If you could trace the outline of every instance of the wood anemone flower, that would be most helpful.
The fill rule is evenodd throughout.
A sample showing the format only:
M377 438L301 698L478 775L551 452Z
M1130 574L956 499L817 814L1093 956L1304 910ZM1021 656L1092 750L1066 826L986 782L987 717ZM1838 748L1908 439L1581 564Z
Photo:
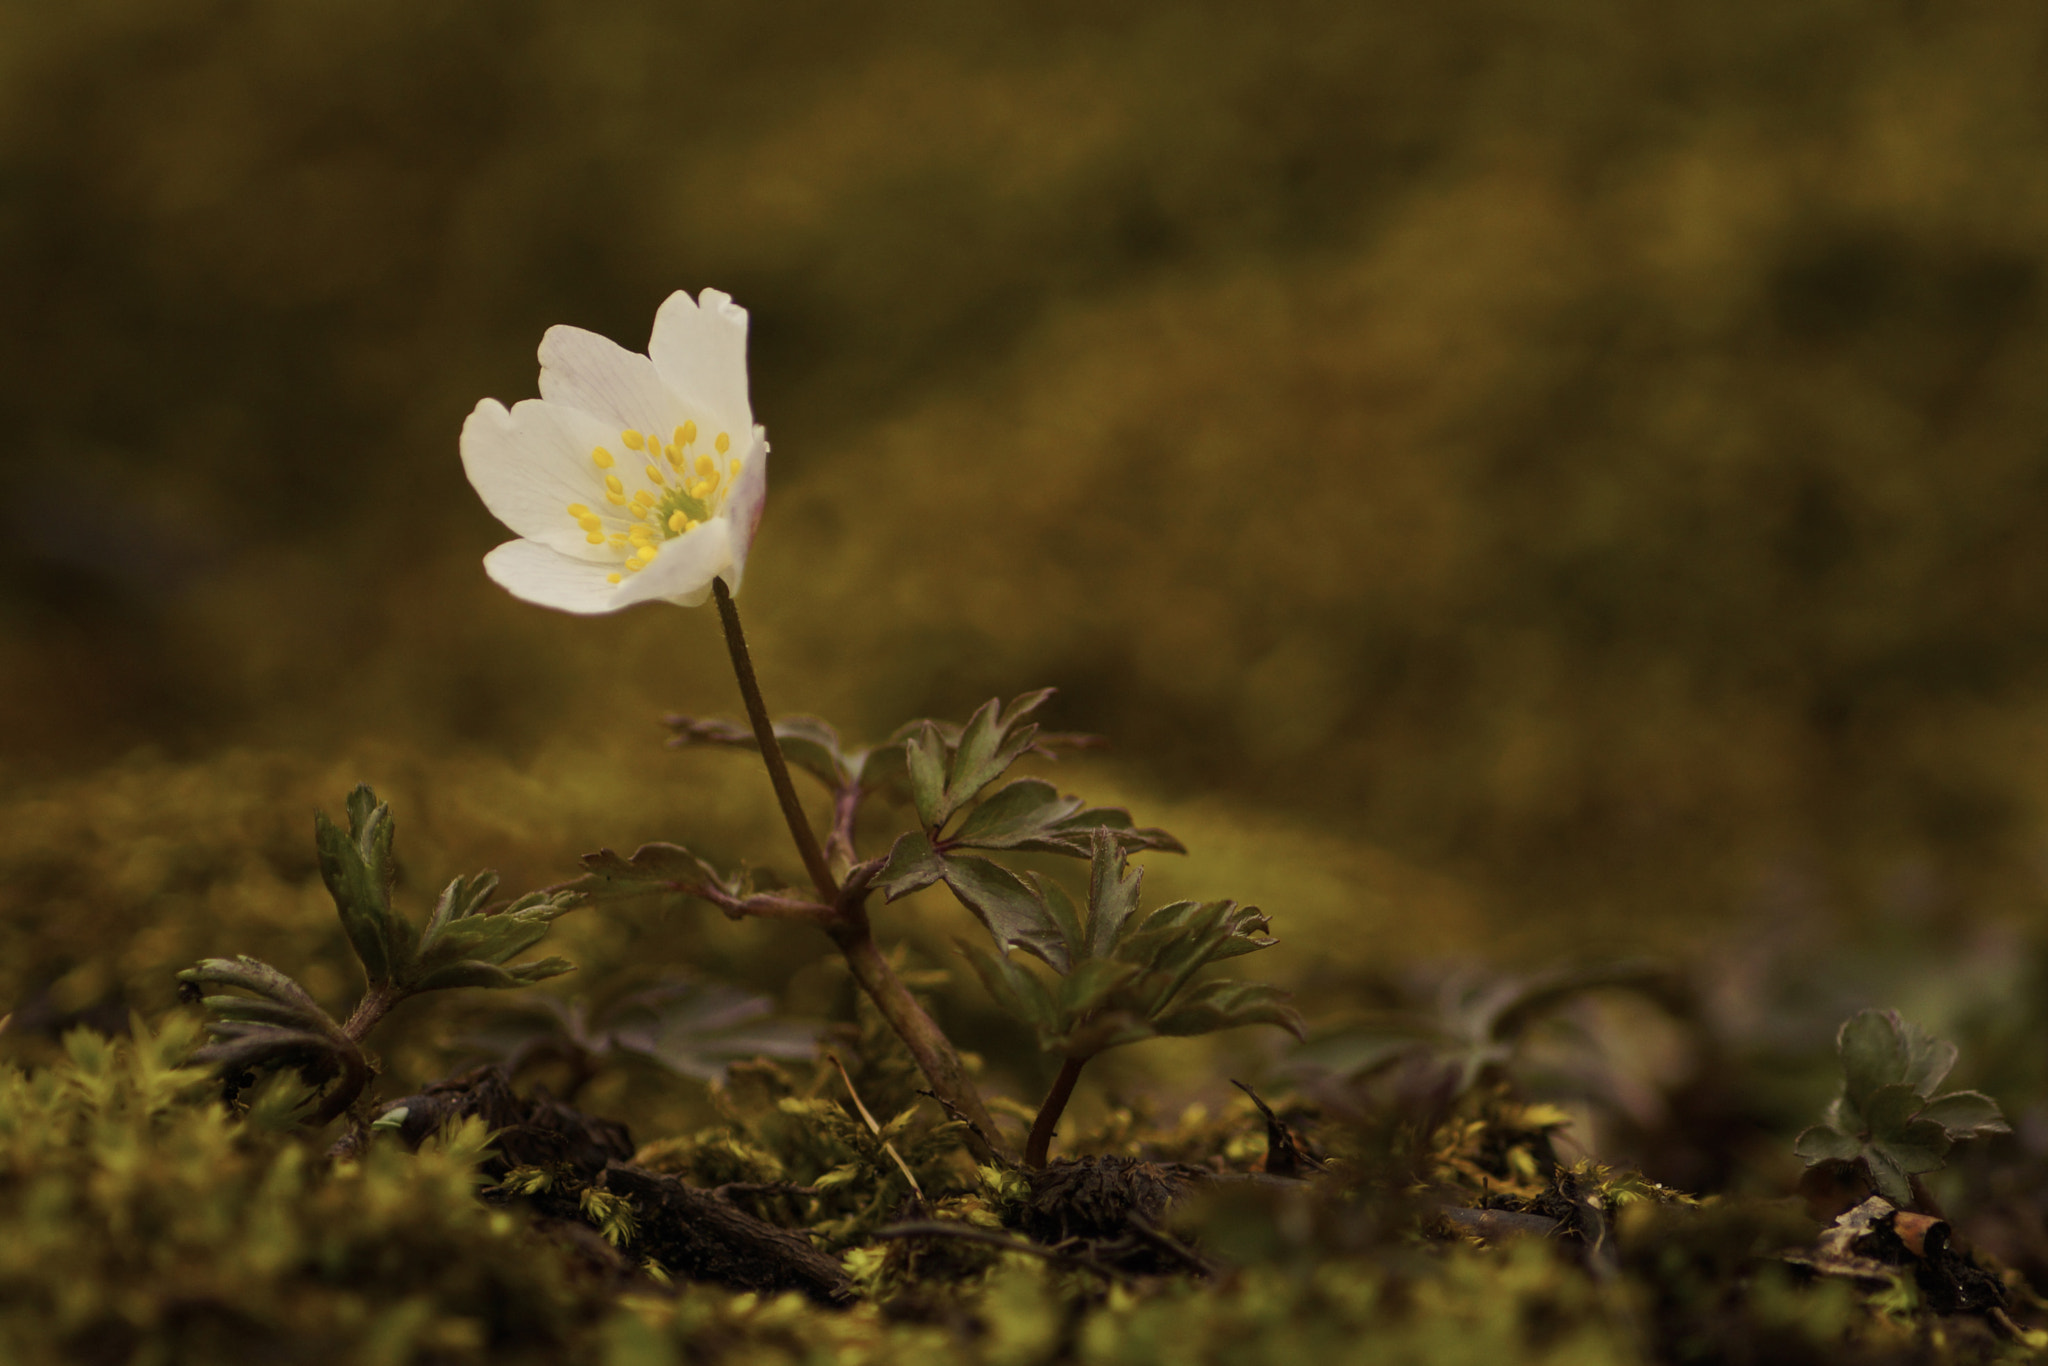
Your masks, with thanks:
M459 447L467 476L492 514L519 535L484 557L491 578L520 599L578 614L600 614L657 599L691 607L707 600L715 577L736 594L764 502L768 443L752 419L746 365L747 312L718 290L705 289L697 300L679 290L660 306L646 356L582 329L556 325L545 333L539 349L541 396L511 406L483 399L464 424Z

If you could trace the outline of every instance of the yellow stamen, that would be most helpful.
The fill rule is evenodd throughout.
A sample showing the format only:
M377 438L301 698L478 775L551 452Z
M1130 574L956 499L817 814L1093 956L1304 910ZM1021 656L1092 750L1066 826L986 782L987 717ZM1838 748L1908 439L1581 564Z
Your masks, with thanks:
M586 539L589 544L596 545L604 544L606 537L602 531L592 530L587 533Z
M650 464L645 467L646 475L651 482L658 486L666 486L666 477L658 465Z
M594 448L591 458L599 469L610 469L616 463L611 453L602 446Z
M680 473L684 467L685 457L680 445L670 445L666 451L666 457L673 468Z
M637 552L625 560L625 565L628 570L636 572L643 567L643 563Z
M607 576L608 583L616 585L622 582L622 573L614 572Z
M635 526L628 529L627 536L635 545L645 545L652 539L653 533L647 526Z
M615 495L623 493L623 485L621 479L616 475L607 475L604 482L608 492Z
M711 477L715 475L716 465L712 458L707 455L700 455L695 464L696 473L701 477Z
M699 480L689 485L686 490L691 497L702 501L710 490L712 486L709 481Z
M586 515L578 519L580 527L587 532L598 532L602 526L602 520L594 515Z
M658 553L660 548L657 543L649 543L639 548L644 562L651 563Z
M720 432L714 443L715 448L721 455L728 452L730 445L730 439L728 433Z
M642 433L637 430L628 429L621 433L622 443L630 450L641 450L646 442Z
M571 516L580 520L592 515L589 507L580 503L572 503L567 506L567 511Z
M627 501L622 493L608 491L605 496L608 503L614 506L625 506Z
M667 525L671 531L679 534L687 529L688 519L683 512L678 511L672 514L668 520Z
M697 428L694 420L685 422L678 430L678 441L682 444L687 446L695 441L697 436Z
M701 525L702 523L696 519L688 519L685 526L685 531L692 530Z
M649 509L643 504L636 503L628 506L627 513L637 521L645 521Z

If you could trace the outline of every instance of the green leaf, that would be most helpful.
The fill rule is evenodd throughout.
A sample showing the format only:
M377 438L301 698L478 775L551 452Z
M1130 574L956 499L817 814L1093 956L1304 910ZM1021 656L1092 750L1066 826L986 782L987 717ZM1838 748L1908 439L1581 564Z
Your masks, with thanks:
M945 865L922 830L907 832L899 837L892 849L889 861L871 884L883 892L885 899L891 902L934 883L944 875Z
M1869 1098L1881 1087L1904 1082L1907 1051L1899 1033L1897 1016L1889 1011L1865 1010L1846 1020L1838 1034L1838 1048L1844 1072L1846 1097L1859 1113L1866 1112Z
M936 834L951 812L945 807L946 789L945 745L932 723L925 723L904 745L906 766L913 804L926 831Z
M1869 1095L1863 1109L1867 1131L1873 1135L1881 1135L1903 1129L1922 1106L1923 1101L1910 1085L1894 1083L1880 1087Z
M1072 796L1062 797L1051 783L1033 777L1009 782L975 807L948 842L954 846L993 849L1011 849L1043 837L1061 821L1083 808L1082 799Z
M1866 1147L1861 1154L1877 1191L1893 1204L1901 1208L1910 1207L1913 1197L1909 1176L1888 1153L1878 1148Z
M1997 1103L1983 1093L1971 1090L1950 1093L1934 1098L1920 1110L1918 1118L1938 1124L1953 1138L1959 1139L1979 1135L2011 1132Z
M1953 1068L1959 1054L1955 1044L1932 1036L1916 1024L1902 1019L1894 1012L1888 1012L1896 1026L1905 1057L1900 1079L1922 1096L1931 1096Z
M696 894L705 887L717 888L739 894L738 880L725 877L716 868L682 846L668 843L649 843L641 846L627 859L607 848L581 858L586 874L565 887L597 903L660 893Z
M957 945L998 1006L1013 1017L1031 1025L1040 1035L1042 1044L1060 1027L1060 1013L1056 1002L1036 975L1003 955L957 939Z
M1088 957L1082 918L1079 909L1065 888L1055 880L1034 872L1029 874L1030 880L1065 945L1069 964L1077 963Z
M836 729L818 717L795 715L772 720L771 729L788 763L814 777L834 791L856 780ZM675 732L670 741L671 747L716 746L758 752L759 746L750 725L723 719L670 715L664 721Z
M1268 1024L1283 1028L1299 1039L1305 1037L1305 1023L1290 1003L1292 994L1268 984L1221 978L1201 984L1172 1009L1154 1019L1153 1026L1161 1035L1176 1036L1198 1035L1251 1024Z
M376 804L368 786L359 786L347 799L351 831L345 834L322 812L315 815L316 852L320 872L334 902L348 938L373 988L388 983L406 945L403 936L395 934L389 898L394 872L391 860L392 825L388 806Z
M1815 1125L1802 1132L1795 1142L1795 1152L1809 1167L1828 1160L1849 1161L1861 1156L1863 1145L1861 1140L1830 1125Z
M1092 957L1109 958L1124 936L1125 928L1138 907L1143 868L1127 869L1127 861L1121 848L1107 831L1097 830L1093 837L1088 916L1088 951Z
M1056 921L1031 887L1009 871L988 860L973 855L957 855L943 858L943 880L959 901L979 919L1003 951L1015 946L1037 955L1062 972L1069 966L1066 947Z
M1866 1146L1870 1150L1882 1152L1888 1160L1910 1175L1939 1169L1953 1145L1946 1132L1939 1124L1923 1120L1916 1120L1898 1129L1873 1136Z
M500 882L495 872L484 872L471 877L457 877L443 891L421 937L422 946L432 944L452 921L474 915L488 903Z
M477 959L466 959L445 964L426 973L412 986L415 992L462 988L505 989L519 988L572 971L575 965L565 959L554 957L508 967Z
M1111 995L1138 974L1138 969L1109 959L1091 958L1077 964L1059 980L1056 995L1058 1004L1066 1019L1077 1019L1107 1005Z

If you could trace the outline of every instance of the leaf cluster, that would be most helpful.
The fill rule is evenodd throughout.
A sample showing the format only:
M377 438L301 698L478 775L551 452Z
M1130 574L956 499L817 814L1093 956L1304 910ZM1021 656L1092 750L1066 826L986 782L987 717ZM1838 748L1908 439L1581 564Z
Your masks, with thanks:
M1042 1048L1075 1059L1159 1035L1186 1036L1249 1024L1272 1024L1301 1035L1303 1024L1281 988L1229 978L1194 983L1195 974L1210 964L1273 946L1266 915L1231 901L1180 901L1139 914L1142 869L1130 867L1116 831L1095 830L1086 905L1077 904L1057 881L1033 873L1027 894L1055 933L1023 944L1058 974L1051 984L1010 955L963 942L960 947L992 996L1010 1014L1034 1027Z
M890 902L940 881L982 923L1003 953L1018 946L1062 968L1063 934L1052 910L1031 884L984 853L1039 853L1091 859L1101 831L1126 853L1147 849L1186 852L1178 840L1161 829L1138 828L1126 810L1088 806L1078 797L1064 796L1043 779L1021 778L996 786L1009 768L1038 745L1038 726L1029 719L1052 694L1048 689L1022 695L1004 706L995 698L981 706L964 726L953 727L930 721L915 722L902 741L907 783L921 827L898 838L875 882Z
M1824 1120L1799 1134L1794 1150L1810 1167L1829 1161L1860 1163L1881 1195L1902 1208L1913 1204L1912 1176L1940 1168L1954 1143L1976 1136L2011 1132L1996 1101L1976 1090L1936 1093L1957 1059L1955 1044L1935 1038L1894 1011L1865 1010L1847 1020L1838 1031L1838 1048L1843 1074L1842 1092L1829 1104Z
M442 891L424 928L418 928L392 906L394 825L389 806L361 784L346 799L347 832L318 812L315 824L319 870L366 979L366 991L346 1023L337 1022L290 976L252 957L210 958L178 974L182 992L211 1011L210 1042L194 1056L227 1075L289 1067L316 1084L345 1072L343 1090L351 1100L368 1076L359 1043L378 1019L399 1001L424 992L467 987L502 989L522 987L572 970L568 960L553 957L520 964L510 961L542 940L555 920L579 904L579 895L567 890L533 892L504 905L490 904L499 879L491 872L456 878Z

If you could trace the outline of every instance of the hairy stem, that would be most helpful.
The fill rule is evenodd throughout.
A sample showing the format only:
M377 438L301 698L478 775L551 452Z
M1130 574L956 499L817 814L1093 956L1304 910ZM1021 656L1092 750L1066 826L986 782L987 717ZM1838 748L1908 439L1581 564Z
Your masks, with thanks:
M829 932L847 961L856 980L903 1043L939 1099L975 1127L992 1143L998 1130L951 1043L890 966L875 943L864 912L857 909Z
M829 904L837 900L839 888L799 801L752 666L743 631L731 593L722 579L714 579L712 585L735 673L755 736L783 815L804 866L823 901Z
M1082 1070L1089 1059L1069 1057L1063 1064L1036 1116L1027 1141L1024 1160L1028 1167L1035 1169L1044 1167L1056 1126L1068 1103Z

